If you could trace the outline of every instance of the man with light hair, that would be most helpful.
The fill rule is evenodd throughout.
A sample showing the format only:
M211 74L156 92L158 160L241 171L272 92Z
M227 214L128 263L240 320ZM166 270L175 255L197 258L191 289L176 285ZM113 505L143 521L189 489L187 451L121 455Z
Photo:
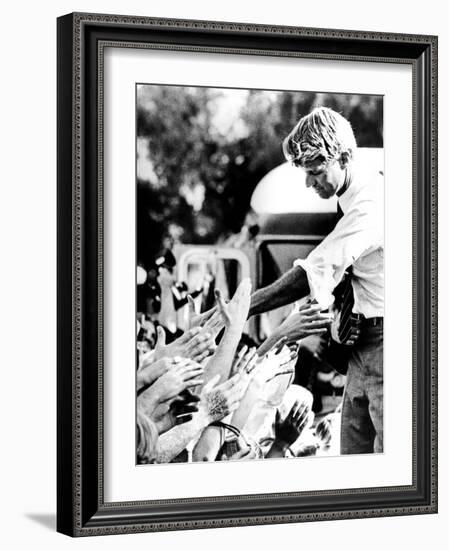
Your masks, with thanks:
M357 329L352 343L342 410L341 441L341 454L383 452L383 327L384 305L383 230L383 172L368 170L357 163L357 145L351 125L343 116L329 108L319 107L301 119L283 142L284 155L292 164L306 172L306 187L313 188L318 195L325 200L337 194L340 218L332 232L304 259L298 259L292 268L272 284L255 292L252 297L250 314L258 314L293 302L308 295L324 310L330 307L334 300L333 291L342 280L346 272L350 270L354 304L350 313L357 322Z

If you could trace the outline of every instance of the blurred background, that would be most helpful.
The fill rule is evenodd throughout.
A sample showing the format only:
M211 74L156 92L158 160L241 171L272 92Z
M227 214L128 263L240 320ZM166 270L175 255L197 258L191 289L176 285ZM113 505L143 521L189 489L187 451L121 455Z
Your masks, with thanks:
M250 208L251 199L258 184L271 170L285 162L281 146L282 141L299 119L314 107L323 105L334 109L350 120L360 148L383 148L382 132L383 108L382 97L378 96L301 92L167 86L142 84L137 86L137 263L149 270L155 256L179 243L210 244L221 242L240 231Z

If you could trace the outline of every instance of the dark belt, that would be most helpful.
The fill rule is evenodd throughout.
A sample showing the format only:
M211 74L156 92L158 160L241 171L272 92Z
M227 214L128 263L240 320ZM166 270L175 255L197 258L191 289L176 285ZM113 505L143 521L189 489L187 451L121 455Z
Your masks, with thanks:
M368 327L373 327L378 326L383 327L383 317L377 317L367 318L363 316L365 315L359 314L355 314L356 318L360 320L361 324L361 326Z

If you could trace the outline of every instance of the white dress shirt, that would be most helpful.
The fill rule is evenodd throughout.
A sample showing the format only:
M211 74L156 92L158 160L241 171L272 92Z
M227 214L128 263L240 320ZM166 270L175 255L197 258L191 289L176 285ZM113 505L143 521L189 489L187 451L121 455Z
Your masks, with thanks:
M383 260L384 230L383 177L381 172L367 172L354 164L352 170L352 180L349 186L339 198L339 202L343 215L331 233L304 259L299 259L294 262L306 271L311 295L324 309L330 306L334 299L332 292L341 280L346 269L352 265L352 283L354 294L354 303L353 312L362 314L367 318L384 316L384 265Z

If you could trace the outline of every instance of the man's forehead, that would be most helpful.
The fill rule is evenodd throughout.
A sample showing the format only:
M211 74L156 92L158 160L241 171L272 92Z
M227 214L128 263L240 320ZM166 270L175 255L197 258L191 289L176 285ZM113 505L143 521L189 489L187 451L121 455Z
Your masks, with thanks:
M310 161L306 162L303 164L303 168L307 171L315 171L321 169L323 169L328 165L322 157Z

